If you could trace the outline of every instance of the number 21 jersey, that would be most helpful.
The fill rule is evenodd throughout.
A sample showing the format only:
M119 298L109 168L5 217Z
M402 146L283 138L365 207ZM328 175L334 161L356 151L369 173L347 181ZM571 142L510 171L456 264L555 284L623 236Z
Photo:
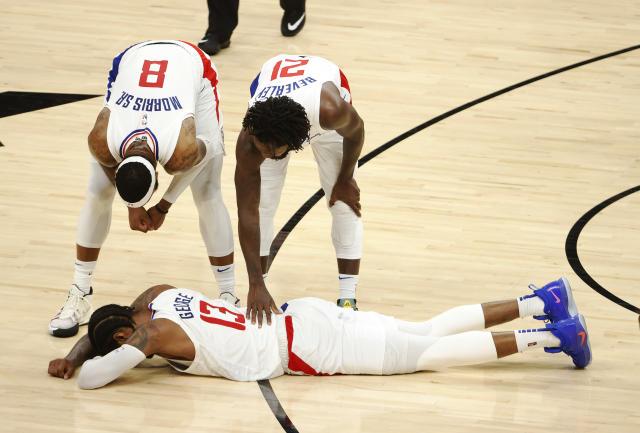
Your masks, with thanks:
M321 128L319 116L322 86L326 82L331 82L336 86L344 100L351 103L351 95L349 85L346 77L337 65L323 58L314 56L291 55L281 54L266 61L250 87L251 98L249 102L250 107L257 102L272 97L287 96L297 102L305 108L310 125L310 130L309 134L312 141L317 137L330 132Z

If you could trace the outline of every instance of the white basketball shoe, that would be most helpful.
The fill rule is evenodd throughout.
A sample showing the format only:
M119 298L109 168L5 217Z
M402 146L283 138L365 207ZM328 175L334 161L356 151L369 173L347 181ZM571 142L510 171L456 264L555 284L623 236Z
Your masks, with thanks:
M88 323L90 317L93 311L91 301L91 296L94 291L90 287L90 292L86 295L76 284L72 284L66 301L56 315L50 322L49 327L49 333L54 336L59 337L70 337L77 334L80 326Z
M225 301L238 308L241 306L240 299L236 297L233 293L227 292L223 292L219 294L219 299L221 299Z

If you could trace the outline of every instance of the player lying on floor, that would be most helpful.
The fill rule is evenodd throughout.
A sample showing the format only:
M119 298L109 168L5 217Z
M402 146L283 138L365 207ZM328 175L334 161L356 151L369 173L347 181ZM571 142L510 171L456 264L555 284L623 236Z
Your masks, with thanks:
M425 322L407 322L377 313L340 308L330 302L314 298L295 299L282 306L283 314L275 315L271 325L259 327L245 320L245 308L237 308L221 299L208 299L198 292L165 285L154 286L144 292L128 307L111 304L96 310L91 317L87 334L80 339L65 358L51 361L48 370L51 375L68 379L79 365L83 364L78 380L79 388L92 389L104 386L152 355L163 357L177 370L198 375L218 376L243 381L273 378L285 373L315 375L348 374L396 374L489 362L528 349L543 348L548 352L565 352L578 368L586 367L591 361L590 343L584 318L577 310L568 281L562 278L540 288L530 287L534 293L516 299L456 307ZM543 328L504 332L486 332L481 329L528 316L549 321Z

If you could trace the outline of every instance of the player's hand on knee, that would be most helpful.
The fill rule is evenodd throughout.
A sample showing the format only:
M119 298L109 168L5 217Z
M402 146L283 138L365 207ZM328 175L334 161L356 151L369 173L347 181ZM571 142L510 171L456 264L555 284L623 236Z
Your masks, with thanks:
M75 370L75 366L67 359L56 359L51 361L50 360L48 371L50 375L61 378L66 379L70 378L73 374Z
M150 216L152 230L158 230L162 225L165 219L167 212L163 213L158 209L157 205L150 208L148 212L149 218Z
M329 202L329 206L333 206L338 200L343 202L349 206L358 217L362 217L361 216L360 191L356 181L353 177L345 181L338 179L333 188Z
M129 223L132 230L140 231L144 233L150 230L154 230L151 218L148 213L143 206L139 208L128 208L129 212Z

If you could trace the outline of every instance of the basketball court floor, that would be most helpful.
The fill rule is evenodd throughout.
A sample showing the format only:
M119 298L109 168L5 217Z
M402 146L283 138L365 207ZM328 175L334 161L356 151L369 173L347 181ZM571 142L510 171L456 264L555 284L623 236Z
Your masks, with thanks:
M383 0L308 1L306 28L294 38L283 38L279 31L281 11L276 0L240 1L240 21L229 48L212 58L219 72L227 153L223 174L223 194L235 226L237 220L233 179L235 142L247 104L249 84L264 61L280 52L323 56L340 65L350 81L354 105L366 123L365 155L388 143L387 149L368 160L359 173L365 232L358 307L414 321L424 320L457 305L513 298L564 275L571 281L577 305L588 321L594 361L586 370L575 370L569 357L531 350L490 364L398 376L281 377L258 384L182 375L164 368L130 371L108 387L93 391L78 390L75 377L65 381L47 375L48 361L65 355L77 338L57 339L47 334L47 324L63 302L73 277L75 230L89 171L88 133L101 106L112 57L137 41L174 38L197 43L206 28L206 2L60 0L0 1L0 143L0 293L3 303L0 337L0 430L4 432L444 432L636 432L640 430L640 333L636 306L640 306L640 192L640 64L638 4L633 1L580 0L523 2L458 0L403 2ZM116 199L111 230L96 269L94 304L129 303L145 288L164 282L214 295L217 291L197 225L197 215L190 193L185 193L172 209L160 231L146 234L129 231L124 205ZM306 213L279 249L267 283L278 304L303 295L333 300L338 296L335 258L330 238L330 216L323 199ZM320 186L311 150L307 149L293 157L275 225L279 230ZM97 95L79 101L23 113L34 101L10 92L38 92L40 98L64 99L58 94ZM237 293L246 301L247 280L236 236ZM496 330L537 328L541 323L530 319L500 325ZM161 171L160 190L166 188L170 177ZM508 90L513 85L556 71L548 76ZM617 52L612 55L565 70L559 69Z

